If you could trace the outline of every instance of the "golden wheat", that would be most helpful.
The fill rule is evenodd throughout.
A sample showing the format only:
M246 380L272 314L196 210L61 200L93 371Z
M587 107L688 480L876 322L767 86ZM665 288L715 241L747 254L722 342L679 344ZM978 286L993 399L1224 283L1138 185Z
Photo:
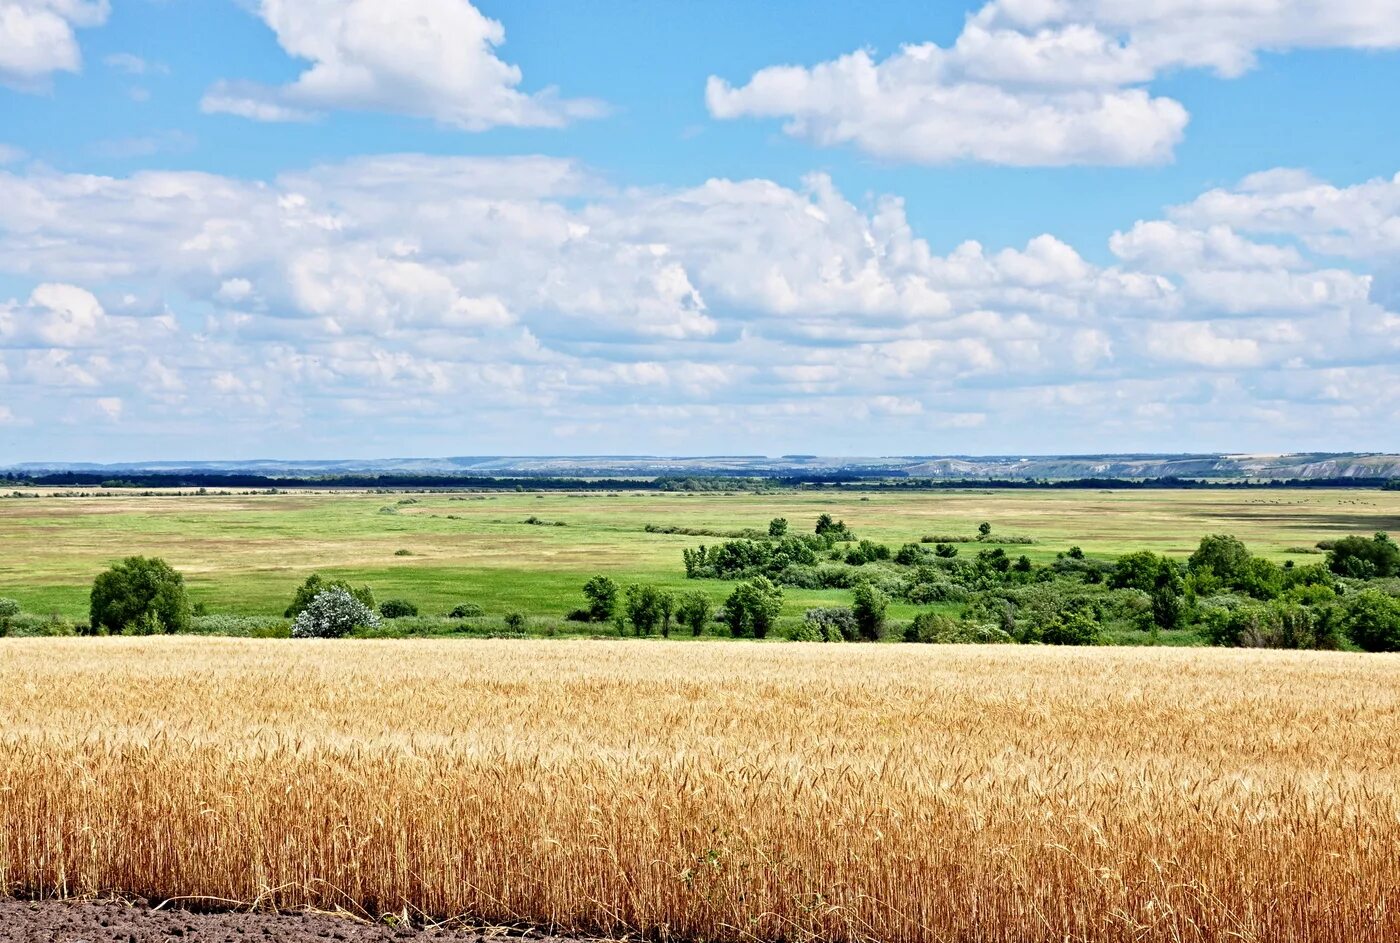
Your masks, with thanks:
M590 642L297 642L176 639L103 639L0 642L0 890L37 895L135 894L446 916L547 925L568 931L734 940L1122 940L1393 941L1400 938L1400 658L1321 653Z

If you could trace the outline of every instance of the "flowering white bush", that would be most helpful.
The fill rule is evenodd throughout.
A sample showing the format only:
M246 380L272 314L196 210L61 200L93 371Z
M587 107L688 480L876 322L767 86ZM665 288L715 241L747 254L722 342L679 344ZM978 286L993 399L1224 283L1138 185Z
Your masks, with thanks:
M342 588L331 588L318 593L296 618L292 628L292 637L297 638L340 638L361 627L377 627L380 623L378 615L371 609Z

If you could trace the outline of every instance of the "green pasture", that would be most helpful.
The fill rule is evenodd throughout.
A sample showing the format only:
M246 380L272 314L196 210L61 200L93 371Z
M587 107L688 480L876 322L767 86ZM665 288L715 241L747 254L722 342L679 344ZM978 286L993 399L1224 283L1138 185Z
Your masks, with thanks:
M161 556L185 573L194 600L217 612L279 616L299 583L312 571L372 585L378 598L403 597L418 603L424 613L444 612L459 602L477 602L490 613L517 612L556 619L582 603L579 588L588 575L605 572L620 583L651 582L673 589L703 589L720 601L729 584L684 580L681 549L722 538L646 533L646 524L722 530L765 529L771 517L786 517L794 531L807 531L823 511L843 520L859 535L897 547L926 535L972 535L981 521L991 522L994 536L1030 536L1033 545L1006 545L1007 553L1044 561L1076 544L1091 555L1114 556L1137 548L1184 556L1207 533L1232 533L1266 556L1303 562L1321 558L1297 551L1324 539L1383 530L1400 533L1400 492L1345 490L1201 490L1197 491L971 490L924 492L633 493L603 494L516 493L466 494L296 492L287 494L49 496L0 499L0 595L17 597L27 611L83 618L92 577L115 559L134 554ZM848 592L786 590L788 612L847 601ZM894 606L890 616L906 618L913 608ZM525 524L531 516L550 523Z

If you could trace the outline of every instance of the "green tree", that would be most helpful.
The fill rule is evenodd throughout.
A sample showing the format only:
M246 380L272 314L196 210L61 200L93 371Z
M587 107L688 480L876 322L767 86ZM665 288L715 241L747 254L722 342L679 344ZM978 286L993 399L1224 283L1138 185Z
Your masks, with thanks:
M124 559L94 579L90 597L90 624L95 629L101 628L112 634L121 634L128 630L170 634L189 630L191 617L190 604L182 575L161 559L135 556Z
M1341 576L1365 579L1400 575L1400 548L1386 533L1377 533L1370 539L1354 536L1341 539L1334 544L1328 555L1328 564L1332 571Z
M661 615L661 633L664 638L670 638L672 620L677 601L673 593L666 591L660 591L658 603Z
M726 601L726 618L732 634L737 637L750 636L761 639L767 636L781 611L783 602L783 592L764 576L757 576L737 586Z
M1113 571L1109 577L1108 584L1112 589L1135 589L1151 593L1156 587L1163 559L1151 551L1138 551L1121 556L1116 560Z
M883 637L885 632L885 621L890 598L882 591L865 580L854 586L852 609L860 637L868 641L876 641Z
M768 527L768 535L773 538L781 538L787 535L789 525L787 519L780 517L770 520Z
M676 617L680 623L690 629L692 635L697 637L703 634L704 629L712 614L712 605L710 599L702 592L689 592L680 597L676 611Z
M624 607L627 619L631 624L637 636L651 635L661 622L663 617L662 593L654 585L632 584L626 589Z
M294 619L304 611L313 599L322 592L328 589L343 589L367 608L374 610L376 606L372 590L368 586L352 587L346 580L326 580L317 573L312 573L296 591L293 601L284 612L284 618Z
M1389 652L1400 651L1400 600L1375 589L1367 589L1348 598L1342 608L1341 625L1344 632L1359 647L1368 652Z
M1244 543L1232 535L1211 535L1201 539L1198 549L1188 559L1188 568L1194 573L1205 573L1213 575L1226 585L1234 586L1244 573L1251 556Z
M989 522L984 521L978 525L978 534L980 538L985 539L991 535L992 527Z
M607 576L599 575L588 580L583 587L583 593L588 601L588 611L591 622L606 622L612 619L616 613L619 591L617 583Z

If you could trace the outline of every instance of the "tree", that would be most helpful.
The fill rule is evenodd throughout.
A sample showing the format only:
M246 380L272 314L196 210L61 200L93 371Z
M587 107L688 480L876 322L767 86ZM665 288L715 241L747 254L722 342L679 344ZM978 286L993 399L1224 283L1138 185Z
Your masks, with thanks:
M1118 557L1107 581L1111 589L1135 589L1150 593L1156 587L1163 559L1151 551L1138 551Z
M889 598L883 591L864 580L854 588L852 609L860 637L868 641L876 641L883 637Z
M1368 652L1389 652L1400 651L1400 600L1374 589L1367 589L1350 597L1343 605L1341 620L1342 629L1357 646Z
M815 528L815 533L819 536L826 537L833 541L846 541L855 540L854 536L843 521L834 520L830 514L824 513L818 517Z
M649 635L653 633L663 617L661 593L654 585L630 584L626 590L624 607L627 619L632 625L637 636Z
M612 619L616 612L619 590L617 583L607 576L598 575L584 583L583 592L588 601L588 611L591 622L606 622Z
M90 596L90 624L94 630L101 628L112 634L120 634L128 630L167 634L186 631L190 628L191 610L182 575L160 559L135 556L125 559L98 576L94 581Z
M1202 572L1212 574L1226 585L1234 586L1242 575L1251 555L1243 543L1236 537L1229 535L1210 535L1202 539L1197 549L1188 560L1188 568L1194 573Z
M328 589L336 588L344 590L369 609L375 609L375 598L369 586L353 587L344 580L326 580L317 573L312 573L296 591L293 601L284 612L284 618L295 619L317 595Z
M1186 612L1185 585L1175 565L1164 559L1159 561L1156 574L1153 579L1150 599L1153 625L1157 630L1168 631L1179 628L1185 620Z
M1370 539L1354 536L1341 539L1334 544L1328 555L1328 565L1333 572L1341 576L1365 579L1400 575L1400 548L1386 533L1377 533Z
M785 518L779 517L771 520L768 526L768 535L772 538L781 538L787 535L788 529L788 522Z
M526 618L522 613L516 612L510 612L504 616L504 624L507 630L513 633L524 633L526 626Z
M702 592L690 592L681 596L676 609L676 617L680 623L690 629L692 635L697 637L703 634L704 628L711 616L712 606L710 599Z
M341 638L360 628L374 628L380 624L379 616L372 609L343 587L335 586L323 590L311 599L294 620L291 633L293 638Z
M757 576L737 586L726 601L726 618L732 634L737 637L750 636L761 639L767 636L782 609L783 592L764 576Z
M951 559L956 557L959 551L957 547L947 543L936 543L934 550L936 556L943 559Z
M991 535L992 527L989 522L984 521L978 525L978 533L980 539L985 539Z
M672 592L660 591L658 601L662 618L661 631L663 638L669 638L673 614L676 606L676 597Z

